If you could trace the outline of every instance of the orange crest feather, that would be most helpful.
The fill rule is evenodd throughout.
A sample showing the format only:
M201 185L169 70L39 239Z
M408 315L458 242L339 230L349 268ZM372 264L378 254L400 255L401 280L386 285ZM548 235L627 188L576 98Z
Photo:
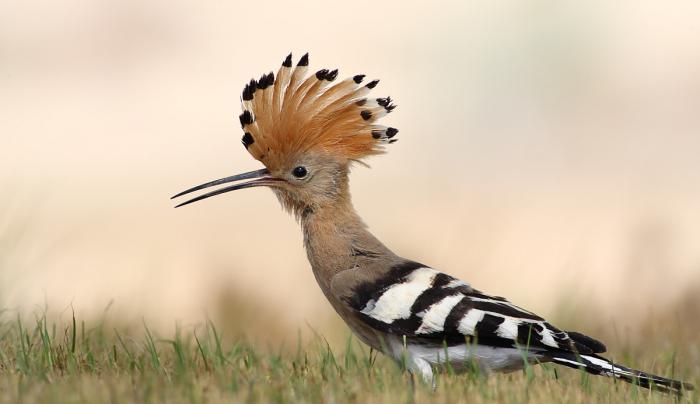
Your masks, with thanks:
M342 160L356 160L383 152L383 145L395 142L396 129L376 124L377 120L394 109L391 98L367 98L369 91L377 85L378 79L362 86L364 75L356 75L331 86L338 74L337 70L330 71L322 69L307 78L308 54L304 55L293 69L290 55L285 59L276 76L271 72L247 84L242 95L243 113L239 116L244 133L242 142L251 155L270 169L276 168L285 163L288 157L311 151L321 151Z

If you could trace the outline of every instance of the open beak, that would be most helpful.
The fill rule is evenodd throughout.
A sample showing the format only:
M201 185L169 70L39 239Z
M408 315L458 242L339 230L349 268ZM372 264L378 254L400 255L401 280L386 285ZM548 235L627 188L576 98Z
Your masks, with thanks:
M278 178L272 177L267 169L262 169L232 176L220 179L196 186L179 193L170 198L173 199L190 193L196 191L214 186L237 181L251 179L250 181L224 187L201 195L176 205L175 208L208 198L214 196L228 192L246 188L261 186L273 186L284 180Z

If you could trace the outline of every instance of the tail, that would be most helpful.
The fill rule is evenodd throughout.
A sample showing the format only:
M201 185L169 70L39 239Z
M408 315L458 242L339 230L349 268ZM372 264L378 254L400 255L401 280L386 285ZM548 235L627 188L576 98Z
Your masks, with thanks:
M600 356L593 354L585 354L579 355L569 352L562 352L554 354L551 359L555 363L578 369L582 369L589 373L599 375L613 377L638 386L645 388L657 390L669 393L680 394L684 391L693 390L694 386L691 384L646 373L641 371L628 368L610 361Z

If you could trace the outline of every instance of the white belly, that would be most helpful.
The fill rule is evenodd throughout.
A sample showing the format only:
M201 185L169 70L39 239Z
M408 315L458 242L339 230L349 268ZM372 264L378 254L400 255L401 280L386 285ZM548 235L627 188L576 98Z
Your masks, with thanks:
M394 340L391 345L391 356L399 362L405 356L409 366L412 370L417 371L427 380L432 380L432 367L446 367L448 362L450 367L456 372L463 372L470 369L475 365L483 372L487 373L496 372L508 372L523 369L526 360L530 363L534 363L538 359L535 354L512 348L493 347L473 344L465 344L448 347L436 347L407 343L405 349L402 342Z
M431 365L445 365L449 361L451 367L456 371L462 371L468 369L473 362L478 365L482 371L489 372L507 372L522 369L525 365L526 356L530 363L534 358L533 356L513 348L505 348L474 345L462 345L444 348L433 348L416 345L408 345L408 352L412 357L426 361Z

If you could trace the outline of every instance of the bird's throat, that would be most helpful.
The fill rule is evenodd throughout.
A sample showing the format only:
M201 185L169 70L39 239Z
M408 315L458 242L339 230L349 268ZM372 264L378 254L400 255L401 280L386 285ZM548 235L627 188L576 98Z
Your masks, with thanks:
M362 266L369 261L386 258L394 255L381 242L368 231L366 226L355 211L348 197L340 203L319 208L305 214L301 219L305 248L315 276L324 293L328 293L332 277L342 271Z

